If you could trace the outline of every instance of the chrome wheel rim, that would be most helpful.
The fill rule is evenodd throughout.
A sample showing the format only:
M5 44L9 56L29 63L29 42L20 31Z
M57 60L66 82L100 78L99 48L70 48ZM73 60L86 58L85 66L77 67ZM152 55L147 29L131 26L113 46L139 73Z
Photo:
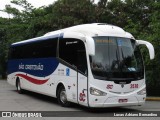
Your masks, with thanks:
M66 92L65 90L62 90L60 94L60 99L62 103L66 103L67 99Z

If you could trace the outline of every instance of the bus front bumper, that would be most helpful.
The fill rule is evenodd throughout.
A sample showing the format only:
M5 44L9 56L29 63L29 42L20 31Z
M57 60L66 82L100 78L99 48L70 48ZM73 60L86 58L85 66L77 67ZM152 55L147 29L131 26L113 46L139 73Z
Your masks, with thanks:
M130 106L139 106L144 104L145 102L145 100L146 96L144 95L142 96L141 96L137 98L136 96L124 97L109 97L103 102L99 99L95 98L97 99L91 101L89 104L90 107L115 107Z

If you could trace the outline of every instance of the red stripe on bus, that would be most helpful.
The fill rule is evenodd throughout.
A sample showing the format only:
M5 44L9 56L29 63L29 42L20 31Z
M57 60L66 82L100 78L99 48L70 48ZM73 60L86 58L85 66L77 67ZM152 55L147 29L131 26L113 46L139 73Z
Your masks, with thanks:
M45 83L50 79L41 80L33 78L23 74L17 74L15 75L23 78L35 84L36 84L40 85Z

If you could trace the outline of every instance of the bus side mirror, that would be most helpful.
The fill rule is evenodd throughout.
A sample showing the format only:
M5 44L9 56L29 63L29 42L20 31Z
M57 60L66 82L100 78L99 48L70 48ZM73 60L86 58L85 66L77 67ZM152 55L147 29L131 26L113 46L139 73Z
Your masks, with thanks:
M88 36L87 35L86 40L87 46L89 55L94 56L95 54L95 43L93 39L94 38L92 38Z
M155 53L154 48L152 44L146 41L142 40L136 40L139 45L146 45L149 51L150 59L154 59L155 55Z

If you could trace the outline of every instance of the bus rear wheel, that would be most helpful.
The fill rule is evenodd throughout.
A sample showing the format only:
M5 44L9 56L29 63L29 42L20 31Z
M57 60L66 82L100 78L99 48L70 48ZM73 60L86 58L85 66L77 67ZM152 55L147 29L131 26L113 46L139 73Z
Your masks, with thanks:
M62 86L61 85L58 89L58 93L57 96L58 102L61 106L66 107L70 106L70 102L67 101L67 96L65 88Z
M20 95L21 94L23 93L23 89L21 88L21 84L19 79L17 79L16 84L17 91Z

